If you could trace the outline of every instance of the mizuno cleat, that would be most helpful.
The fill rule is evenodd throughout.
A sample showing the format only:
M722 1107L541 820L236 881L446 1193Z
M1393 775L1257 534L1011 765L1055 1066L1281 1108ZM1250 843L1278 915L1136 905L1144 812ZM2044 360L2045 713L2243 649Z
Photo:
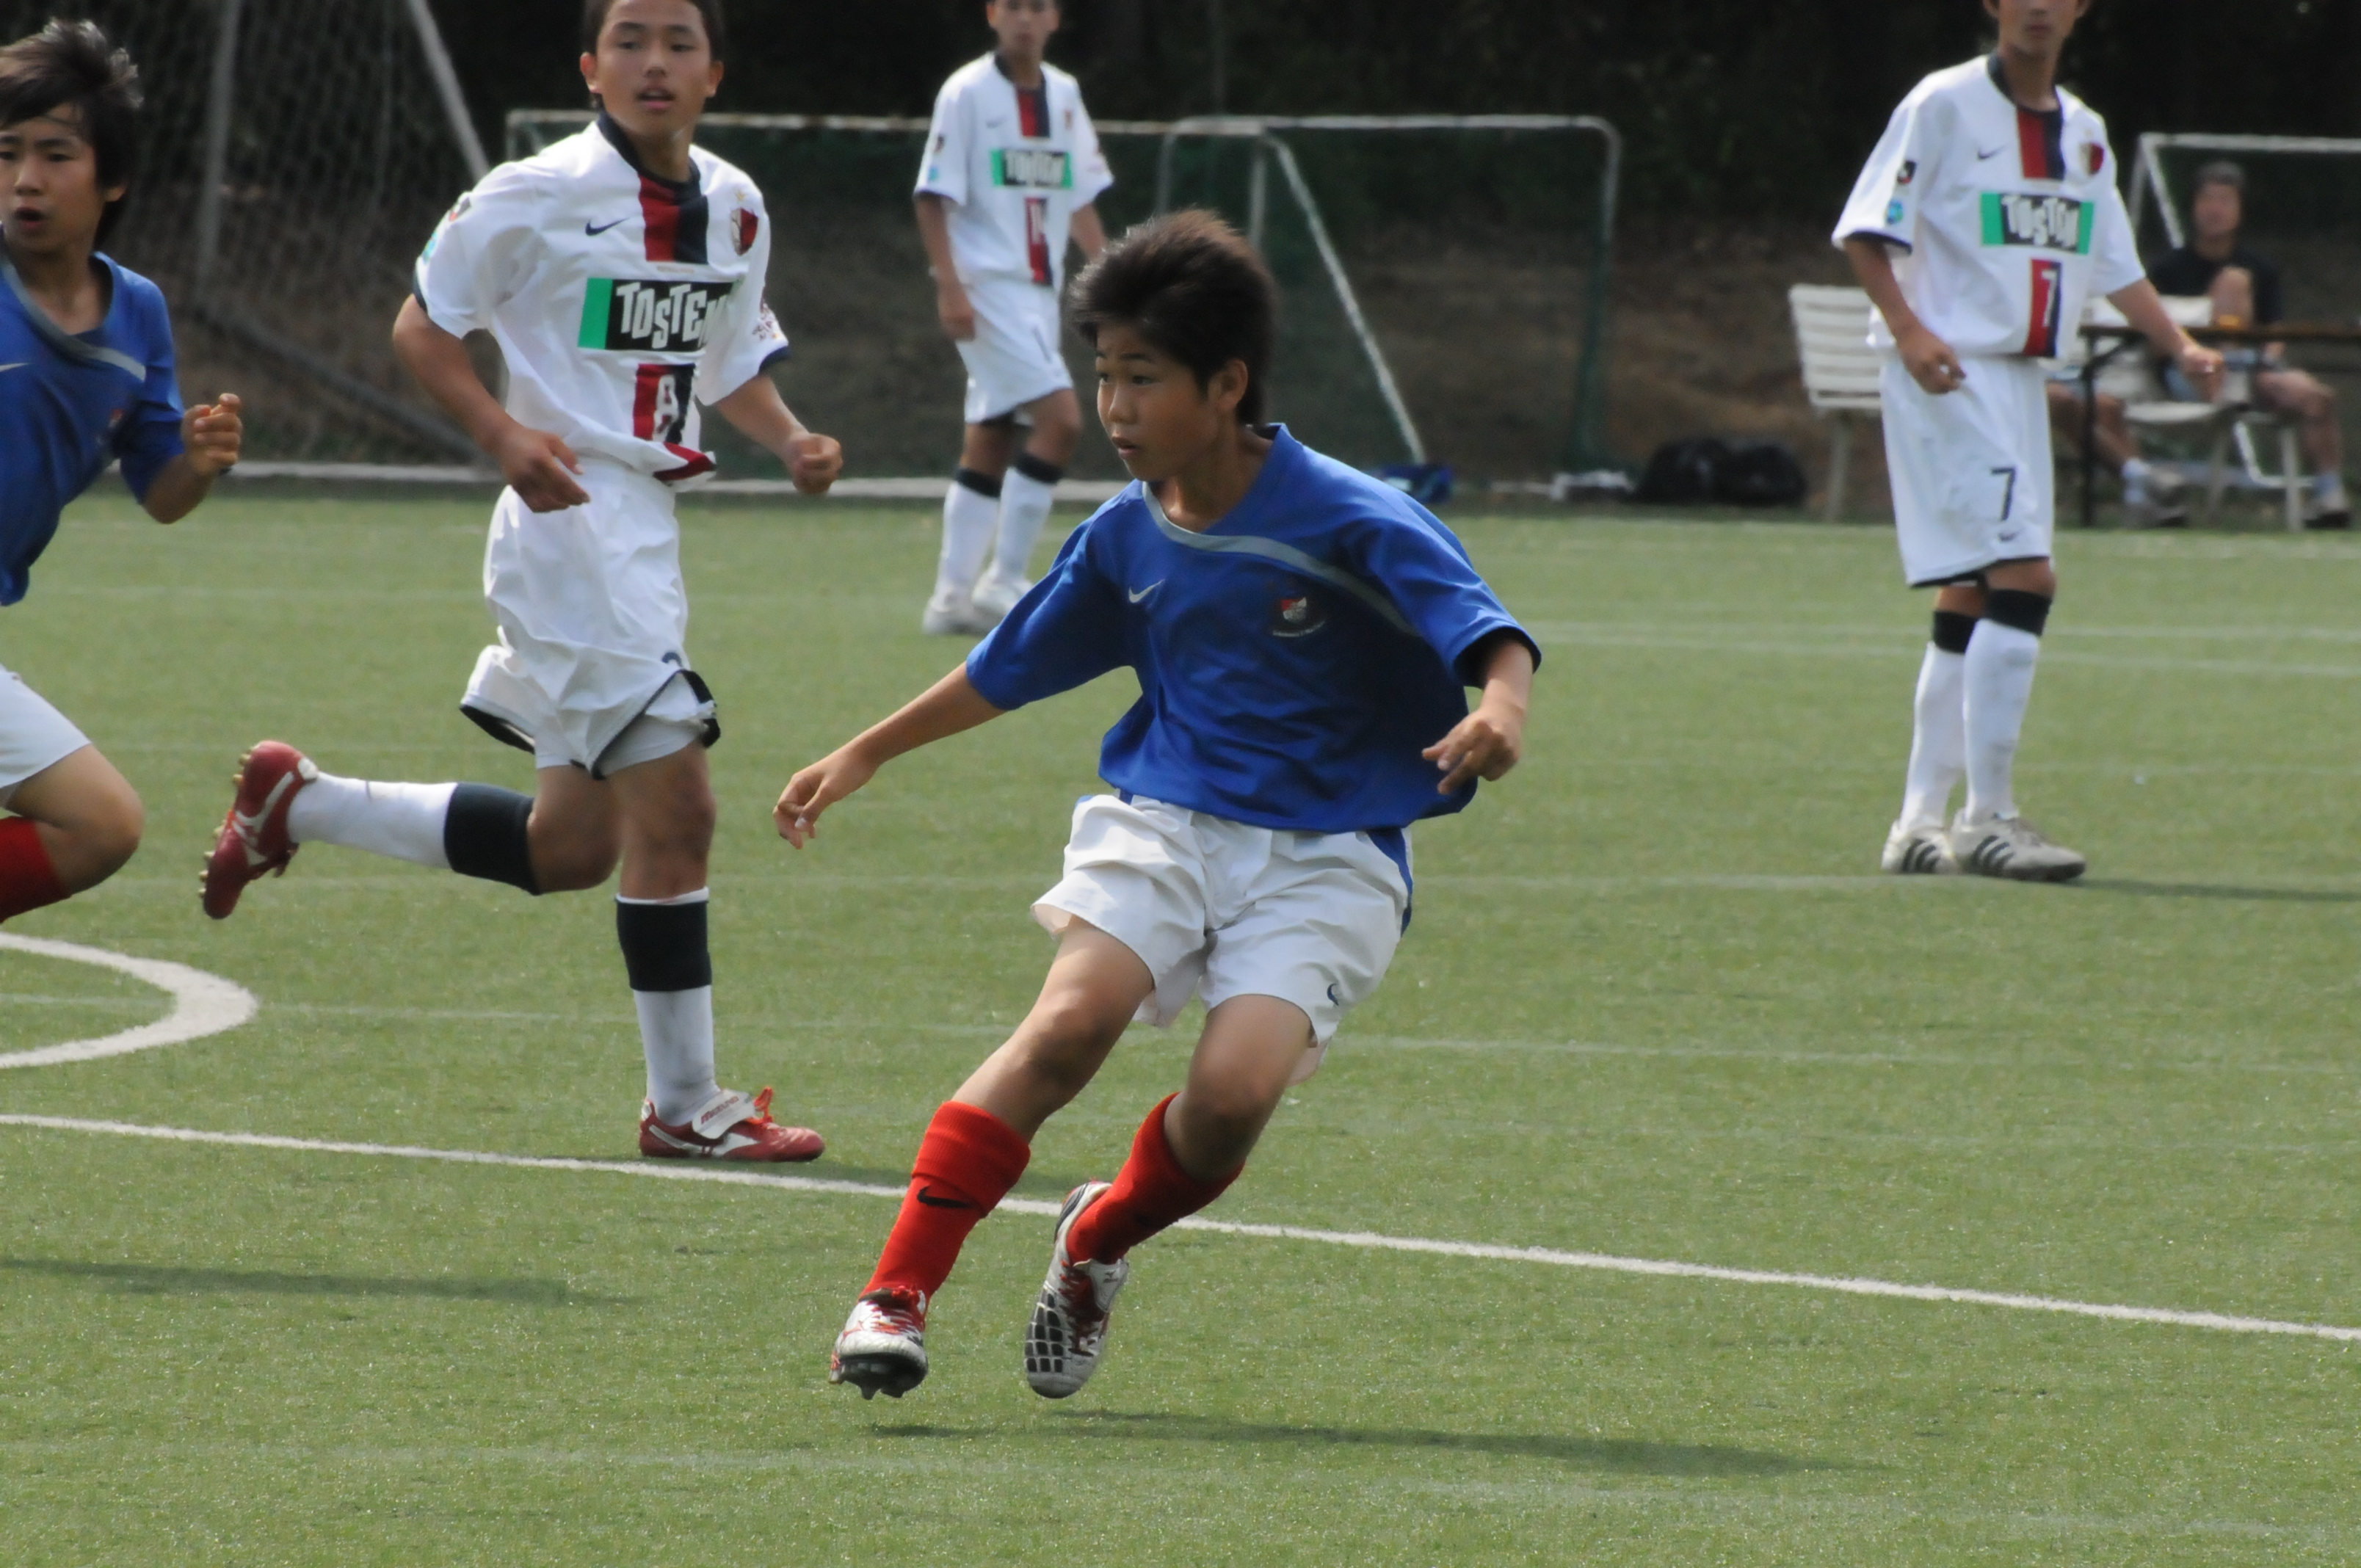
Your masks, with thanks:
M753 1096L725 1089L685 1123L670 1125L658 1118L652 1102L644 1102L639 1134L641 1154L651 1157L711 1159L743 1162L800 1163L818 1158L826 1147L820 1135L807 1128L784 1126L769 1115L774 1092L768 1086Z
M288 817L295 795L320 773L308 757L283 742L267 740L255 746L242 760L234 798L201 877L203 907L206 915L218 921L233 914L246 887L266 875L283 874L298 847L289 838Z
M922 1292L888 1287L871 1291L858 1299L833 1346L829 1376L830 1384L851 1384L869 1400L881 1391L897 1399L923 1382L929 1369L924 1342L927 1299Z
M1030 1389L1047 1398L1064 1398L1079 1391L1094 1373L1102 1358L1113 1301L1129 1276L1129 1262L1073 1261L1066 1245L1071 1227L1089 1206L1111 1189L1106 1182L1090 1182L1072 1190L1065 1201L1054 1235L1051 1264L1029 1322L1025 1347L1025 1374Z

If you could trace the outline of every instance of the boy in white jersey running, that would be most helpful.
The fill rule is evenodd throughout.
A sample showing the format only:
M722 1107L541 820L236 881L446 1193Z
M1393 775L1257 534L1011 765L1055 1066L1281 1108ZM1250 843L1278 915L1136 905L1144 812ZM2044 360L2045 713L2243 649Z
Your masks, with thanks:
M963 452L946 498L938 580L921 622L928 634L976 634L990 630L1030 587L1029 562L1082 431L1080 411L1060 347L1060 292L1069 236L1093 259L1106 245L1093 200L1114 182L1073 77L1044 62L1043 51L1060 23L1059 0L992 0L985 9L998 48L950 76L939 94L915 198L918 225L936 282L939 317L968 368ZM1019 425L1031 429L1019 451Z
M763 297L771 238L760 192L744 174L691 145L699 116L722 79L720 0L587 0L581 70L601 109L596 125L531 159L499 167L456 205L428 244L393 335L402 360L499 466L510 483L494 513L484 578L500 640L483 652L461 706L470 719L536 758L536 796L478 785L384 784L329 776L284 742L266 741L248 753L205 878L205 912L225 918L247 883L283 868L302 843L332 842L517 886L530 894L598 887L621 862L617 928L642 1032L648 1082L639 1146L649 1157L770 1161L816 1158L822 1140L770 1118L768 1101L717 1085L706 884L715 809L704 751L719 737L713 699L685 652L687 615L671 488L713 469L697 443L700 399L778 457L806 493L825 493L842 466L838 444L798 424L764 372L788 347ZM495 335L511 373L507 408L476 378L460 335L478 329Z
M2039 881L2066 881L2084 872L2084 857L2046 839L2017 814L2011 776L2044 629L2058 587L2051 561L2053 470L2041 359L2057 355L2094 285L2191 380L2209 385L2221 362L2172 323L2140 267L2102 119L2055 84L2059 54L2090 0L1983 0L2001 34L1994 54L1929 75L1902 102L1859 180L1834 234L1876 307L1872 340L1883 351L1883 418L1901 554L1908 584L1938 588L1932 640L1920 672L1905 806L1883 848L1883 869L1898 873L1955 872ZM1964 772L1967 801L1947 828L1949 799Z

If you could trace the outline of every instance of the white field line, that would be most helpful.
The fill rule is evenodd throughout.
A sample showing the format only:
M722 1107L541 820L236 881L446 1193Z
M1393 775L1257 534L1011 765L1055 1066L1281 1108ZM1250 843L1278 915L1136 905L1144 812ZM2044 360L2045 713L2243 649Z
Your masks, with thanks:
M1179 1228L1235 1236L1643 1276L1784 1287L1856 1296L1968 1305L2252 1334L2277 1334L2361 1343L2361 1329L2213 1313L2079 1301L2029 1295L1626 1257L1609 1255L1220 1221L1198 1217L1180 1221ZM653 1162L624 1163L230 1133L27 1114L0 1114L0 1125L195 1144L691 1181L900 1201L903 1187ZM1060 1204L1048 1201L1007 1199L1000 1211L1054 1218Z
M172 961L140 959L73 943L0 934L0 948L113 969L163 990L173 998L173 1009L162 1019L108 1036L0 1055L0 1069L89 1060L153 1049L218 1034L245 1024L254 1016L259 1004L252 993L234 982Z

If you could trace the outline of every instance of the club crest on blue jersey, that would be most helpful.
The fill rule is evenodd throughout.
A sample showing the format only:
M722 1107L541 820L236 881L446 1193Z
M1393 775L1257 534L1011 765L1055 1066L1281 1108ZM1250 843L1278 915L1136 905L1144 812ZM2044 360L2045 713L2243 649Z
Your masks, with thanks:
M1311 635L1326 626L1329 617L1324 607L1309 592L1281 594L1274 603L1268 624L1270 635L1291 640Z

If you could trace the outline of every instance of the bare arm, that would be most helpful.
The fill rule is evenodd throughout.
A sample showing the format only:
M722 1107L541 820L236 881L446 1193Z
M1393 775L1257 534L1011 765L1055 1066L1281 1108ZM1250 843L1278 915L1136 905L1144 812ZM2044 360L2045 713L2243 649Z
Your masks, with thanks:
M2224 367L2220 353L2199 345L2170 317L2152 282L2145 278L2108 296L2129 323L2144 334L2159 356L2177 364L2193 386L2205 397L2211 400Z
M932 192L922 192L916 199L917 222L936 284L939 318L946 335L957 341L972 341L977 332L973 308L958 276L949 232L949 200Z
M582 472L580 460L565 441L552 433L532 430L511 417L478 379L462 340L437 326L413 297L406 301L393 328L393 346L407 369L498 466L505 478L533 512L550 512L585 504L590 498L574 477Z
M1535 669L1532 652L1522 639L1506 630L1493 634L1485 656L1483 695L1477 708L1439 742L1422 752L1445 775L1438 785L1439 794L1451 795L1477 778L1496 782L1516 765L1521 755L1521 740Z
M1856 235L1845 240L1843 248L1857 278L1894 334L1903 364L1920 387L1934 396L1948 393L1966 379L1964 370L1951 347L1924 325L1904 297L1884 241Z
M185 411L181 423L183 452L157 475L142 501L145 510L158 523L171 524L189 515L207 498L215 479L237 463L242 444L241 399L225 393L215 403L192 407Z
M817 837L817 821L826 808L863 786L885 762L910 751L982 725L1005 712L986 700L972 686L963 663L908 705L829 755L794 774L773 813L780 834L798 850Z
M1093 203L1087 203L1076 209L1071 220L1070 228L1074 241L1088 260L1095 261L1106 247L1107 239L1103 222Z
M841 445L833 438L810 432L795 417L768 375L760 374L714 406L736 430L777 456L801 492L811 495L824 495L842 471Z

